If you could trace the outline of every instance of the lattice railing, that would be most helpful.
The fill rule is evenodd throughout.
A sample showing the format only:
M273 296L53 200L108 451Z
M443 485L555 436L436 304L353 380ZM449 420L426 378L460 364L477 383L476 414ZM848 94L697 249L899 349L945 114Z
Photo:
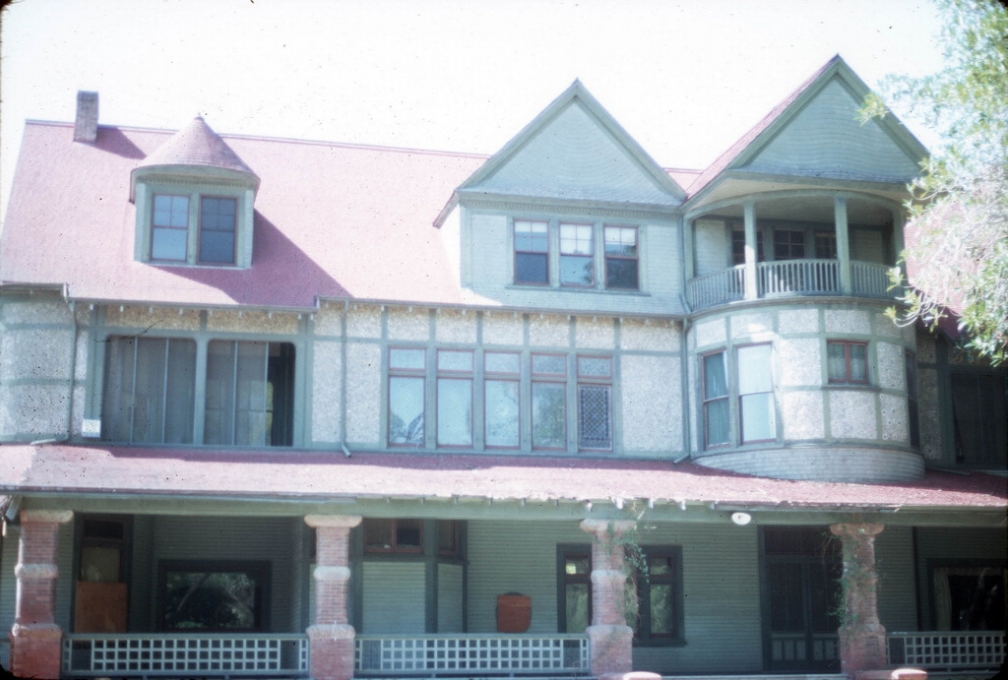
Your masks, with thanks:
M997 669L1002 663L1006 654L1005 631L965 631L961 632L904 632L888 634L888 651L890 664L920 667L931 670Z
M773 632L771 636L771 651L772 661L776 664L802 664L806 663L825 664L839 661L839 638L838 634L818 633L814 634L810 637L805 633L785 633Z
M524 636L491 635L365 636L356 637L355 670L363 674L462 673L516 673L535 674L564 672L574 674L587 672L589 666L587 637L579 635Z
M202 677L262 676L277 677L306 677L308 672L308 638L304 635L230 634L205 634L193 635L164 633L158 634L71 634L64 636L63 655L63 676L128 676L132 677L194 675Z

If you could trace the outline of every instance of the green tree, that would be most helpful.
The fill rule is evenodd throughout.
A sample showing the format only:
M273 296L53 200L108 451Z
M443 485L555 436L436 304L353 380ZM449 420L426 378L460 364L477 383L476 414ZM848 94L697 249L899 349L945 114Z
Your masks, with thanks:
M869 95L862 109L863 120L885 116L889 110L883 102L886 98L892 107L918 117L939 132L944 140L923 165L923 174L910 185L912 196L908 203L915 234L903 255L909 278L903 309L891 313L906 323L921 320L934 324L951 311L959 317L960 328L965 331L966 349L999 365L1008 358L1008 9L994 0L936 0L944 20L940 39L946 66L938 72L924 77L888 76L880 86L881 96ZM905 284L899 272L894 272L895 283Z

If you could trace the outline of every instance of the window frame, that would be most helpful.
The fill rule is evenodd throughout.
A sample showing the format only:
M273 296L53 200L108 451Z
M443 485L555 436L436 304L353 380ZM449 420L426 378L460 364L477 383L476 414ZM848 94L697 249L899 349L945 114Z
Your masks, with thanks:
M727 350L723 348L719 350L703 353L699 356L700 366L700 379L703 422L704 448L709 449L732 446L732 430L731 387L727 359ZM724 441L710 442L710 427L709 406L715 402L725 404L726 410L725 436ZM724 381L724 394L708 396L707 371L708 373L707 359L715 357L720 355Z
M960 366L950 366L948 377L948 429L950 440L950 454L956 466L976 469L1003 468L1008 456L1008 374L1001 370ZM957 408L958 400L956 392L968 388L975 393L975 404L983 407L985 411L972 414L981 425L990 424L987 428L968 427L970 422L961 416ZM964 442L962 431L974 433L974 438L981 440L979 449L971 445L977 442ZM974 455L965 455L975 449ZM963 381L969 381L969 385L963 385Z
M909 349L904 351L906 379L906 388L908 412L908 431L910 446L920 449L919 392L917 370L917 358L915 353Z
M567 364L568 354L548 352L531 352L530 357L530 392L529 396L530 412L530 431L531 450L536 451L567 451L569 440L568 425L567 421L569 408L567 387L569 370ZM536 445L537 434L536 429L536 385L550 386L554 389L559 387L562 398L562 414L560 418L562 430L559 437L563 442L556 446L542 445ZM536 357L559 359L563 368L562 372L536 371Z
M587 223L559 221L557 228L559 235L559 265L558 270L559 284L560 288L595 288L597 276L595 257L595 228L593 224ZM571 261L584 261L588 264L589 280L581 283L565 280L566 276L564 264ZM581 252L581 248L586 237L587 239L587 252ZM575 232L572 236L564 233L571 230ZM564 252L570 250L573 242L573 252ZM587 232L587 237L583 236Z
M827 381L829 385L850 386L871 386L871 380L869 342L862 340L836 339L826 339L826 363ZM844 375L837 377L831 374L830 351L830 346L842 346L844 350ZM853 378L854 361L853 353L853 347L863 347L864 359L864 379Z
M167 333L163 336L131 335L113 331L102 337L106 347L97 364L95 374L100 382L96 386L95 394L100 400L96 407L101 423L100 441L127 445L174 444L207 447L274 448L289 448L295 446L299 440L300 397L299 361L302 353L297 342L283 339L266 340L240 337L229 335L197 336ZM115 400L123 398L116 386L121 362L126 359L125 352L132 357L130 363L134 372L139 364L138 349L139 343L165 342L167 347L191 344L192 381L184 395L168 395L168 386L162 385L165 409L162 421L167 420L167 404L178 407L187 436L184 441L136 438L133 423L136 415L126 407L116 407ZM262 384L265 395L262 406L265 420L272 425L263 431L268 442L235 443L233 430L228 441L213 441L207 430L212 376L209 371L211 345L217 343L231 344L232 350L232 369L236 360L234 347L242 345L265 345L264 368ZM235 390L238 376L232 372L229 387L231 419L236 419L238 398ZM168 356L161 368L168 381L181 372L179 367L171 368ZM277 347L282 355L276 362L272 349ZM133 343L131 347L124 350L120 342ZM283 364L282 375L278 375L278 362ZM282 441L273 441L279 431ZM129 436L122 436L125 428L129 428ZM123 417L131 419L129 424L124 424Z
M568 629L567 604L567 585L586 585L587 597L586 628L592 625L593 607L593 586L591 578L593 568L592 559L592 546L588 544L557 544L556 584L557 592L556 598L557 606L557 629L559 634L571 634ZM567 574L566 565L569 560L581 560L587 558L588 568L586 574ZM574 631L575 635L584 631Z
M424 553L425 529L425 521L418 518L385 518L367 517L362 520L362 534L363 554L368 555L419 555ZM389 543L380 547L368 543L368 527L373 527L378 523L388 523L389 531ZM399 525L406 522L416 523L418 534L418 540L416 545L405 544L399 545Z
M255 624L249 628L213 628L197 629L203 632L268 632L270 628L272 562L264 560L189 560L162 559L158 561L157 610L157 629L163 631L193 630L189 628L180 628L166 624L168 600L167 596L168 576L169 572L196 573L243 573L256 575L257 586L253 598Z
M579 451L613 451L613 415L612 392L613 376L612 357L586 354L576 354L575 359L575 370L577 401L576 406L577 410L578 444ZM585 394L590 391L604 391L606 403L605 423L606 441L599 445L592 444L586 434L586 414L583 400ZM604 361L607 366L607 371L603 374L582 372L582 364L589 361Z
M634 646L649 647L678 646L685 644L685 630L682 545L642 545L640 549L640 556L648 566L647 577L642 579L639 571L635 576L638 605L637 618L634 627ZM651 591L656 582L670 586L668 598L672 612L671 623L673 629L671 633L652 633L653 619L651 611ZM665 558L670 560L673 566L673 573L666 578L656 579L651 572L650 559Z
M405 448L422 448L426 446L427 436L426 437L428 407L427 400L427 367L429 363L425 347L392 345L387 348L387 368L385 380L386 388L386 412L387 416L386 439L388 447ZM395 441L393 435L393 380L418 380L420 384L421 408L419 416L420 420L417 427L418 440L408 438L403 441ZM397 366L393 364L393 357L396 352L416 353L423 357L422 366L418 368L406 366ZM409 423L404 423L404 432L408 435L416 418L415 416Z
M163 178L150 178L137 182L136 207L136 240L135 259L156 266L189 266L231 268L246 268L251 265L251 243L254 217L250 208L253 191L244 187L234 186L214 186L208 182L200 186L179 183ZM234 207L233 242L231 259L227 262L216 262L203 257L203 231L216 231L204 228L204 198L213 201L233 201ZM182 198L187 199L185 235L185 252L182 258L155 257L154 237L156 230L175 229L182 231L181 227L156 226L156 205L160 197Z
M436 392L437 418L435 437L437 448L472 448L475 440L473 429L474 421L475 373L475 351L471 349L436 349L436 369L435 388ZM447 430L446 419L442 417L443 408L442 399L442 386L451 383L468 383L468 420L465 433L469 441L459 442L442 442L443 424L445 427L444 435L448 434ZM467 369L442 365L442 358L450 355L467 355L469 365Z
M644 292L644 224L629 224L611 223L588 216L517 216L509 217L509 236L512 256L510 285L574 291L593 291L615 293ZM565 278L564 262L572 257L591 261L591 282L586 284ZM633 230L633 255L609 251L605 237L612 230ZM525 269L519 264L522 257L533 255L545 257L546 267L545 280L522 279L519 273ZM610 283L609 263L617 261L634 262L635 274L634 286ZM564 230L590 228L589 252L570 250L571 237L565 235ZM524 242L531 237L519 234L519 229L529 229L534 225L545 228L545 238L539 237L546 245L546 249L529 249Z
M738 441L740 445L756 444L777 441L778 437L777 432L778 421L776 403L776 386L774 379L772 367L773 355L773 342L739 345L735 347L735 378L738 428ZM747 397L755 397L759 395L768 395L767 400L768 404L767 415L769 416L768 429L771 436L766 438L760 438L748 439L746 435L746 418L744 404ZM769 389L743 392L741 367L751 365L762 367L766 366ZM741 352L765 347L769 353L769 363L742 361L740 356Z
M497 350L487 350L482 353L483 369L482 384L484 417L483 424L483 445L486 449L497 450L517 450L522 448L522 417L523 409L521 372L522 368L522 360L521 353L517 351ZM514 417L514 445L507 444L489 443L489 433L491 429L490 410L490 400L487 387L492 383L506 383L512 386L517 412ZM514 356L515 371L498 370L487 367L487 355L494 356L501 355Z

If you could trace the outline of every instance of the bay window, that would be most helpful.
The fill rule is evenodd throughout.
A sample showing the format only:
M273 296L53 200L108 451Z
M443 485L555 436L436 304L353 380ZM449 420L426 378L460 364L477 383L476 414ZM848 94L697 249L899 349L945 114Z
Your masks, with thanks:
M863 342L841 341L827 341L827 361L828 381L832 384L869 384L867 343Z
M708 448L733 444L733 420L736 424L734 441L740 444L776 440L776 409L772 371L772 344L759 344L738 347L734 355L734 372L729 371L728 361L730 354L726 349L701 356L701 396L704 440L703 445Z

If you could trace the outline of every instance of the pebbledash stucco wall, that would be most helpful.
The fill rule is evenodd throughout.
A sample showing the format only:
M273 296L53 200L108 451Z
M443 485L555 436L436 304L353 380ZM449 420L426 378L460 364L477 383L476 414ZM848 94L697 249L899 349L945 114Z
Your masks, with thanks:
M899 328L884 316L882 305L836 303L797 305L792 301L786 304L766 304L726 309L698 318L688 333L691 414L698 426L691 432L696 461L712 467L744 473L785 478L862 482L904 481L920 478L924 471L923 458L910 445L905 353L917 351L914 330ZM763 343L772 345L771 366L777 422L776 441L739 446L736 351L738 347ZM704 354L720 351L727 352L731 406L732 445L706 448L704 443L700 363ZM829 383L826 356L828 340L867 342L869 379L868 385L837 385Z
M678 456L684 449L685 430L683 426L681 326L664 321L598 316L365 305L323 305L313 316L310 401L311 407L311 446L322 448L343 443L355 450L381 449L385 447L387 386L386 376L387 346L427 348L429 358L436 349L488 350L598 355L613 357L613 425L615 454L648 457ZM480 389L480 360L476 360L474 389ZM576 432L573 407L569 405L569 433ZM576 437L570 436L569 452L576 453ZM527 399L525 392L529 375L523 375L523 399ZM429 401L434 398L432 384L427 386Z

